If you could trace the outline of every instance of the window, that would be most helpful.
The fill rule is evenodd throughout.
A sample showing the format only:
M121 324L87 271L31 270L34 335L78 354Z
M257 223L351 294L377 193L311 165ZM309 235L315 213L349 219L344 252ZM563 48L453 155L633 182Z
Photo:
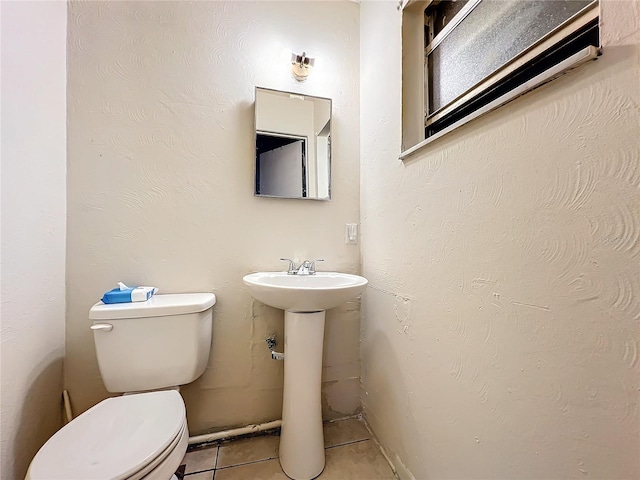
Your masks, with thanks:
M554 78L586 60L595 58L599 51L598 0L434 0L411 2L404 6L403 15L403 144L404 156L408 155L424 144Z

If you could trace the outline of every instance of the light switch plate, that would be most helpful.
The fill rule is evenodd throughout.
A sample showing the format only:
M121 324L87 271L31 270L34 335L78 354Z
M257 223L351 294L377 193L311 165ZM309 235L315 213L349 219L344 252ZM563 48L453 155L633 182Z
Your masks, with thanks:
M356 245L358 242L358 223L347 223L345 230L345 243L347 244Z

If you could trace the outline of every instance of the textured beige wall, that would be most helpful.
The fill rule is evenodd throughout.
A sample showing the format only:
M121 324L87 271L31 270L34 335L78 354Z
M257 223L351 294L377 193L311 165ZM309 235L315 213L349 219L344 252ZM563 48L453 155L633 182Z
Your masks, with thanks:
M362 345L363 409L374 430L399 469L402 478L432 479L456 478L640 478L638 398L640 373L639 351L640 155L640 14L638 1L604 1L602 7L604 56L445 137L404 163L397 160L400 142L400 15L394 2L362 2L361 7L361 204L363 273L371 282L365 296Z
M276 331L283 342L283 313L252 301L240 279L250 271L284 269L279 257L326 258L323 269L359 272L359 247L344 244L344 223L359 221L359 160L358 5L351 2L105 2L69 3L68 72L68 299L66 380L76 412L81 412L108 395L100 380L87 311L117 281L158 286L163 292L214 291L218 299L214 309L213 345L208 369L198 381L183 388L191 433L281 418L282 363L270 360L263 338ZM253 193L253 99L255 85L333 98L333 193L331 202L254 198ZM359 302L354 302L328 313L325 344L324 405L327 419L353 413L359 406ZM317 68L303 85L292 78L281 52L286 49L318 55Z
M0 436L1 442L0 477L4 480L22 479L35 453L62 424L61 410L65 325L65 230L66 214L65 191L66 157L66 4L62 2L2 2L0 8L2 53L1 164L2 174L2 252L2 300L0 334L1 360Z

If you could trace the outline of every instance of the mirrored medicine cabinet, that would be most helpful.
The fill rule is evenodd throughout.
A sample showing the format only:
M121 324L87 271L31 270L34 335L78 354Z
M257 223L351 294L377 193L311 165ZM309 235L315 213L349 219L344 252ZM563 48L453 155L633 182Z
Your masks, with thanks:
M255 93L255 188L254 192L256 196L318 200L329 200L331 195L331 99L309 96L295 93L278 91L257 87Z

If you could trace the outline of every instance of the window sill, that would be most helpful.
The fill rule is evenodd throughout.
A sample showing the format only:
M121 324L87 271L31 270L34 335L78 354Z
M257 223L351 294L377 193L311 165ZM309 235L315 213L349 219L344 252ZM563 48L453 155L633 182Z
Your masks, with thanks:
M441 131L420 142L412 147L400 153L399 158L401 161L407 159L454 130L479 117L490 112L507 103L550 81L587 62L596 59L599 54L599 49L593 46L588 46L574 54L558 64L534 77L516 88L495 99L495 100L465 117Z

